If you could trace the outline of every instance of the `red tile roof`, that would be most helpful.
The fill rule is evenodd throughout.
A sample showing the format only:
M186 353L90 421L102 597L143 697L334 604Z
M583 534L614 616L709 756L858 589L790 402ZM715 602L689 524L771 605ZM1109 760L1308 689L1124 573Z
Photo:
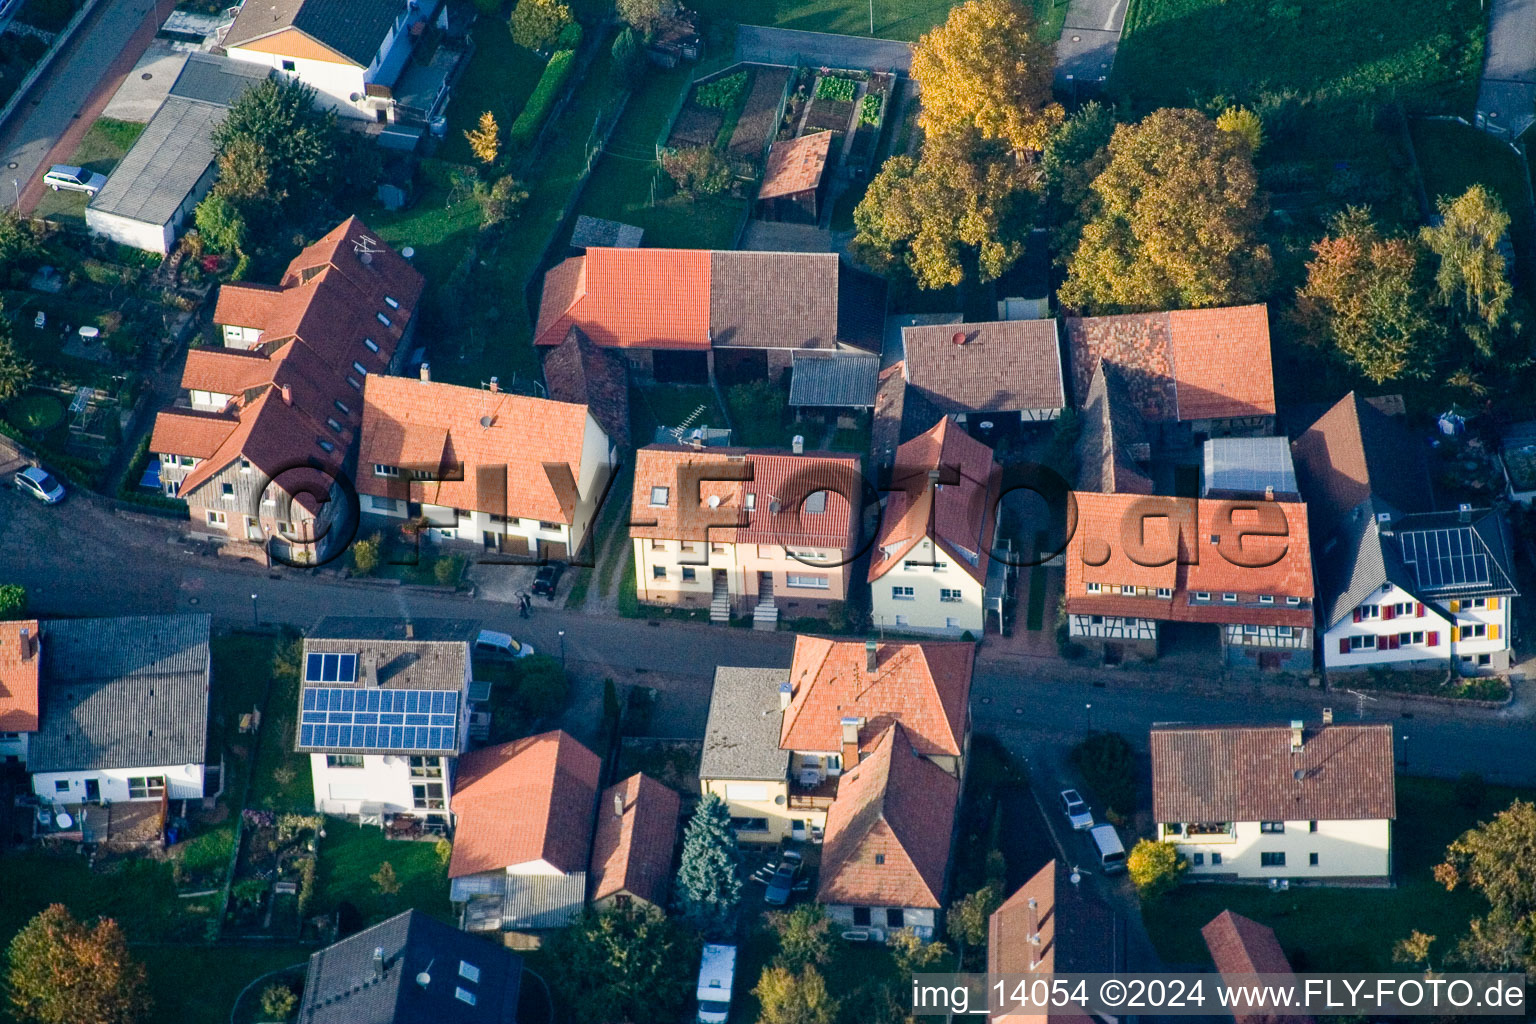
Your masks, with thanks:
M1395 768L1392 725L1375 725L1333 725L1305 733L1301 750L1292 752L1292 731L1286 727L1154 727L1150 737L1155 822L1208 822L1395 819Z
M875 550L871 554L868 578L872 583L893 568L926 536L952 557L957 565L979 582L986 583L997 493L1000 483L990 448L972 438L947 416L925 432L898 447L889 491ZM933 471L941 473L937 490L930 481Z
M534 337L536 346L562 343L570 326L579 326L598 346L623 348L702 349L710 348L710 251L704 250L591 248L583 256L567 259L547 273Z
M269 475L312 461L340 467L361 423L362 398L348 381L386 372L418 305L425 280L404 258L383 243L357 218L352 216L291 260L279 287L224 285L215 314L216 322L258 327L262 331L255 351L197 350L189 354L182 387L237 395L230 414L238 423L213 445L215 429L205 423L194 429L181 410L167 410L158 416L153 450L167 455L189 455L203 460L182 482L180 496L187 497L239 457L247 458ZM283 480L282 488L293 494L297 481ZM198 451L184 450L177 445L197 445ZM325 453L320 439L336 448ZM173 417L162 430L159 420Z
M0 622L0 732L35 732L39 722L39 698L40 628L37 620L12 620Z
M1272 929L1228 910L1221 913L1200 930L1217 970L1231 985L1253 985L1254 981L1240 976L1261 974L1291 976L1294 972ZM1283 1016L1261 1008L1245 1012L1234 1010L1232 1015L1238 1024L1278 1024L1283 1021L1293 1024L1314 1024L1311 1015Z
M775 142L770 149L762 181L757 196L759 200L789 195L818 188L825 170L834 132L822 131L785 141Z
M586 871L593 827L593 811L601 774L601 759L567 733L559 730L473 751L460 756L451 804L458 823L448 873L452 878L542 861L563 874Z
M881 733L869 754L852 770L845 770L839 781L837 795L828 811L817 901L826 904L922 908L941 908L951 848L951 837L959 790L959 780L915 751L900 724L893 724Z
M409 378L371 375L366 382L357 487L361 493L397 498L483 512L570 524L578 497L574 484L582 480L583 454L588 429L596 429L585 406ZM399 468L462 469L461 479L439 481L376 477L371 469L376 463ZM552 479L546 468L560 465L569 468L570 480Z
M682 799L674 790L640 772L606 789L598 802L596 831L591 862L593 902L625 892L662 908L666 903Z
M1049 862L998 907L989 918L988 972L998 974L1053 973L1055 960L1056 898L1056 864L1054 860Z
M1310 627L1313 623L1311 604L1314 594L1306 506L1299 503L1188 499L1073 491L1076 513L1065 555L1065 591L1069 612L1199 622ZM1122 595L1121 586L1148 588L1148 594ZM1238 602L1227 604L1221 597L1228 592L1239 595ZM1211 600L1194 600L1195 592L1209 593ZM1287 606L1286 597L1300 598L1302 605ZM1159 588L1172 590L1171 596L1157 596ZM1089 593L1088 584L1098 584L1099 593Z
M780 746L787 750L828 752L842 750L842 718L864 718L859 734L861 749L868 750L891 724L901 722L910 745L923 755L960 756L964 751L969 722L969 699L975 647L967 643L877 643L875 673L868 673L866 642L843 641L800 635L796 640L789 680L792 690L791 702L782 717Z
M780 451L737 448L695 448L678 445L651 445L636 451L630 533L632 537L732 543L799 544L850 549L853 541L848 493L860 495L859 461L855 456L799 455ZM716 476L751 471L751 480L700 480L697 504L684 509L685 495L695 472ZM825 512L806 511L803 500L825 487ZM650 503L654 487L667 487L667 505L654 508ZM754 507L745 508L749 493Z
M1275 405L1266 306L1253 306L1066 319L1065 325L1076 396L1081 403L1101 359L1117 365L1137 410L1151 423L1274 415Z
M239 424L233 415L208 411L174 408L161 411L156 418L151 439L151 450L157 453L183 455L198 459L208 459L215 455Z

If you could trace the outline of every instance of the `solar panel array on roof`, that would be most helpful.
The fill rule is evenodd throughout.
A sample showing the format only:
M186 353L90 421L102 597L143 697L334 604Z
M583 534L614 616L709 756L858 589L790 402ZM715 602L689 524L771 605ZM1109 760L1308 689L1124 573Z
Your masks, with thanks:
M389 750L455 751L459 694L452 691L307 687L303 688L299 743L300 747ZM337 655L309 655L309 660Z
M321 683L344 683L351 684L356 682L356 672L357 654L333 654L309 653L306 658L305 675L304 680L306 684Z
M1431 590L1484 586L1491 582L1488 554L1469 526L1457 528L1415 531L1402 534L1402 554L1404 561L1413 571L1420 587Z

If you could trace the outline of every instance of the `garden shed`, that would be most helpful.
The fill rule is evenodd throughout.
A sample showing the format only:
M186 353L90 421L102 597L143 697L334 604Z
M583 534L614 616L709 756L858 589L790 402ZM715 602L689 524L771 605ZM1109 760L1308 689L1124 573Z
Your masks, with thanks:
M757 198L757 215L763 219L814 223L818 221L826 187L826 170L834 131L822 131L792 139L775 142L770 150L763 179Z

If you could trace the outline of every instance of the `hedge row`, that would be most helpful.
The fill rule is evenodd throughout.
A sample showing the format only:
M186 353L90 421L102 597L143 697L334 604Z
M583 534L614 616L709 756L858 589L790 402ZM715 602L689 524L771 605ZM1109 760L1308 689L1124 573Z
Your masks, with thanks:
M525 149L532 144L571 73L576 53L574 49L562 49L553 54L523 109L509 130L509 145L515 149Z
M188 506L184 500L163 494L143 491L137 485L151 457L149 449L150 437L146 436L139 444L118 487L116 497L120 500L143 507L174 513L187 514Z

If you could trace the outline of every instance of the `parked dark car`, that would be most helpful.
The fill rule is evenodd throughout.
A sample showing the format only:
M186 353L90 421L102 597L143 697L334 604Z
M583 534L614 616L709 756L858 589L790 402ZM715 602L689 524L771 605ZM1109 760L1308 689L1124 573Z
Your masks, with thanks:
M532 590L535 595L542 595L553 601L558 583L565 569L564 563L552 562L538 567Z

